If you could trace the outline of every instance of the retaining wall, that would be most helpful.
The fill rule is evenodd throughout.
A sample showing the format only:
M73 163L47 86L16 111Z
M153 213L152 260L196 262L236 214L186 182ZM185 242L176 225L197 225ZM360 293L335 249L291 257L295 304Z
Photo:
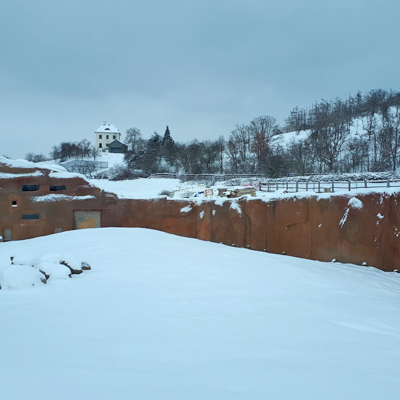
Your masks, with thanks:
M358 264L366 263L384 270L391 271L400 267L400 222L398 214L398 196L390 195L370 194L356 197L360 201L349 200L355 198L334 196L326 199L319 199L315 197L299 199L282 199L269 202L243 199L221 202L207 201L200 203L162 199L152 200L119 200L111 209L103 211L102 226L110 226L141 227L161 230L169 233L256 250L324 261L335 259L340 262L348 262Z
M346 196L288 198L265 202L260 199L206 200L198 203L188 200L172 200L165 198L144 200L119 199L114 195L101 191L80 178L58 179L44 172L41 176L24 176L0 180L0 235L12 234L12 239L16 240L51 234L61 231L71 230L76 227L76 212L97 211L101 227L139 227L155 229L178 235L268 252L324 261L335 259L340 262L363 263L389 271L400 268L400 245L399 194L367 194L354 197ZM40 183L40 189L32 193L21 191L22 184ZM49 192L50 185L66 185L66 190L59 194ZM38 219L23 219L27 215L37 215Z

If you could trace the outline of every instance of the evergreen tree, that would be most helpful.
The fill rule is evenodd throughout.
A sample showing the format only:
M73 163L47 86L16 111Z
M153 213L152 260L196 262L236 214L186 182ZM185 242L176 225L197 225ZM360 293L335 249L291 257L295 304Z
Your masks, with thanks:
M167 149L173 147L175 143L171 136L170 131L168 126L167 125L166 130L162 139L162 146Z
M161 143L162 149L162 154L166 162L172 166L174 170L177 163L177 147L172 137L168 126L167 126Z

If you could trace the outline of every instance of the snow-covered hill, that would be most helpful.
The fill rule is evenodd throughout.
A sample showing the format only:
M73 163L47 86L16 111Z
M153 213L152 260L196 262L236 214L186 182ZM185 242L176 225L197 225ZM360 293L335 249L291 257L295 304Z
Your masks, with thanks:
M316 262L234 248L143 229L127 228L104 228L68 232L24 241L0 243L0 273L10 265L9 257L17 254L42 256L51 252L72 254L89 262L93 270L66 280L49 280L48 284L26 289L0 291L1 342L0 397L8 400L167 399L244 399L370 400L382 399L393 400L398 398L400 383L398 368L400 360L400 275L366 267Z

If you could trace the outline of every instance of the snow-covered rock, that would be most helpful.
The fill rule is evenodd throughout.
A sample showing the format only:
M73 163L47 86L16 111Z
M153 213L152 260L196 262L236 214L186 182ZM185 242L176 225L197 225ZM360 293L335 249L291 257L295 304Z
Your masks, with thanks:
M46 283L45 276L35 268L27 265L12 265L5 270L2 275L0 279L0 289L16 289L25 288L33 286L40 285Z
M13 265L24 265L33 267L38 265L40 263L40 259L36 256L32 255L19 255L15 256L11 256L10 258L12 266Z
M91 267L89 263L85 261L82 261L81 263L81 267L83 271L87 270L91 270Z
M46 261L55 263L59 263L63 256L62 253L47 253L40 257L41 261Z
M43 261L38 264L36 268L45 275L47 279L66 279L71 276L71 270L67 266L63 265L58 262L44 261Z
M81 274L82 272L82 265L80 260L73 255L68 253L64 253L60 260L60 264L62 264L69 268L72 274Z

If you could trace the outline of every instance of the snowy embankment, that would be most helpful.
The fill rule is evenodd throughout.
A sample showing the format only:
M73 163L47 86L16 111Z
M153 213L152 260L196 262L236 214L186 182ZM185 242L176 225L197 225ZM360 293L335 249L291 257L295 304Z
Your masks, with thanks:
M383 272L377 269L334 263L323 263L229 247L137 228L104 228L68 232L24 241L0 243L0 274L10 263L9 257L18 254L41 256L47 252L69 253L90 263L93 270L65 280L56 280L27 289L0 291L1 342L0 397L8 400L33 399L49 400L170 399L275 399L340 400L347 399L398 399L400 384L398 368L400 358L400 274Z

